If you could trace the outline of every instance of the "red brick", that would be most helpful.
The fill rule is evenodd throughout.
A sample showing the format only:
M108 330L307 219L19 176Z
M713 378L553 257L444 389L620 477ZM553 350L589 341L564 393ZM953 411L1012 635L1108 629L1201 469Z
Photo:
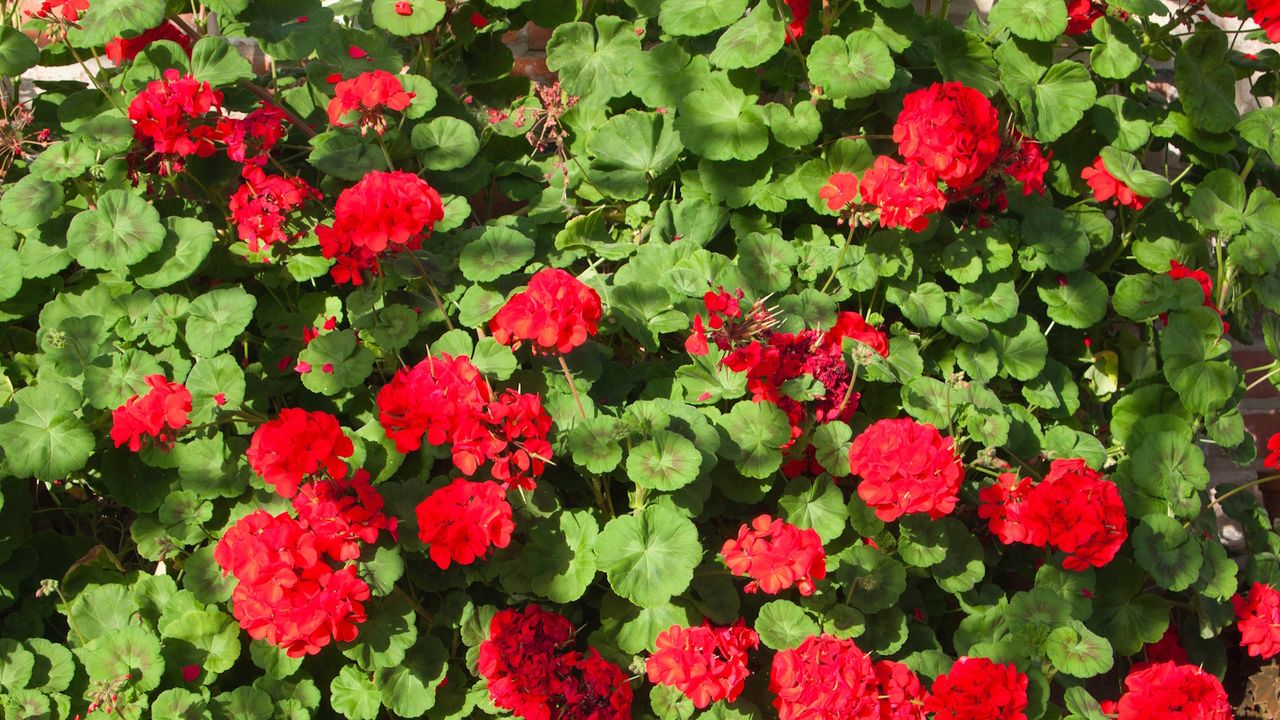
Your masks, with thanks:
M529 23L526 27L527 35L527 41L529 49L539 51L545 50L548 41L552 33L551 29L543 27L533 23Z
M556 76L547 68L545 57L534 57L526 56L516 58L513 65L512 75L525 77L536 82L545 83L555 82Z

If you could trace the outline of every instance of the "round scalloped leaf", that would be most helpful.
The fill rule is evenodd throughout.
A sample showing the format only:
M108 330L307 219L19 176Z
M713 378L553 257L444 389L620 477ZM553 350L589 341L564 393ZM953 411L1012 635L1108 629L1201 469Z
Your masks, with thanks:
M155 689L160 683L164 671L165 663L161 655L161 641L150 630L138 625L126 625L99 636L76 651L91 681L111 682L127 674L132 675L130 687L145 692Z
M265 672L268 679L280 680L293 676L301 666L303 658L290 658L284 649L268 643L264 640L249 640L249 655L254 665ZM319 699L319 691L316 690L316 703ZM309 707L315 707L314 703Z
M838 556L839 562L833 576L846 588L842 591L852 607L864 613L874 613L894 606L906 588L906 568L901 562L868 545L858 545L845 550Z
M40 51L37 45L22 32L11 26L0 27L0 76L9 77L17 77L36 65L40 62Z
M661 605L687 589L703 553L697 530L692 521L666 505L648 505L638 514L617 517L607 522L594 547L598 566L606 572L610 585L619 595L642 607Z
M80 395L69 386L55 381L44 381L20 390L12 396L17 411L0 424L0 442L8 472L20 477L32 477L47 481L58 480L86 465L95 445L94 435L77 414L81 404Z
M784 412L773 403L744 400L734 405L731 411L719 419L726 453L742 474L752 478L767 478L779 469L783 460L781 447L791 439L790 425Z
M26 688L32 677L36 659L34 654L24 647L16 640L5 638L0 638L0 687L9 692L14 692Z
M1204 560L1204 556L1199 543L1177 520L1164 515L1147 515L1134 530L1131 539L1135 559L1140 566L1149 573L1159 586L1175 592L1184 590L1198 579Z
M464 167L474 159L479 149L479 140L473 127L465 121L454 117L444 116L435 118L428 122L414 127L411 137L414 148L420 151L420 156L423 166L434 171L456 170Z
M159 212L145 199L124 190L110 190L99 196L96 209L84 210L73 218L67 232L67 245L75 260L86 268L118 271L141 261L162 247L165 237L165 227L161 224Z
M395 35L404 36L422 35L432 30L444 17L447 5L441 0L373 0L371 11L374 24Z
M222 354L198 359L184 382L192 397L192 409L190 418L193 423L212 421L219 408L230 410L239 409L244 400L246 384L244 371L239 363L229 354Z
M1114 660L1111 644L1104 638L1092 632L1081 622L1075 621L1069 626L1059 627L1050 632L1044 646L1046 654L1056 670L1077 678L1090 678L1107 672L1112 668Z
M621 462L623 451L617 437L617 420L611 416L597 415L589 419L576 422L570 431L568 437L568 446L572 454L573 462L591 473L598 474L610 472Z
M1139 195L1154 199L1158 199L1168 196L1172 189L1170 182L1163 176L1143 168L1137 157L1130 153L1124 152L1111 147L1106 147L1099 151L1108 172Z
M760 66L770 59L782 48L787 36L786 26L778 17L777 11L771 2L761 2L744 17L738 20L721 35L714 50L709 57L712 64L725 69L734 69Z
M197 665L210 676L227 671L234 665L240 654L239 626L233 618L217 610L190 610L165 626L161 636L166 640L165 654L175 666Z
M359 634L353 642L340 644L344 656L355 661L358 666L369 670L396 666L403 662L406 651L414 645L418 637L414 611L406 599L398 595L392 595L366 604L368 620L359 627Z
M211 720L211 715L206 701L202 696L192 691L181 688L171 688L160 693L152 702L150 708L151 717L178 720Z
M989 20L994 29L1007 29L1015 36L1020 38L1047 42L1055 39L1066 31L1068 18L1066 4L1058 0L999 0L990 11Z
M596 542L599 532L598 524L590 512L583 510L561 511L554 522L544 520L533 525L523 552L534 591L556 603L562 604L575 601L583 595L595 576L597 568L596 557L592 549Z
M848 522L848 512L843 492L825 475L815 479L796 478L788 482L778 503L785 521L804 529L814 529L824 543L832 542L842 534Z
M229 692L222 693L212 698L216 717L220 720L257 720L272 716L272 705L270 696L265 692L255 687L243 686Z
M681 139L690 150L709 160L752 160L764 152L769 142L769 132L763 110L753 102L721 72L710 76L681 100L675 122L675 127Z
M32 675L29 684L32 690L47 693L63 692L70 686L76 671L76 664L71 651L64 646L42 638L31 638L25 641L28 648L33 652L35 659Z
M808 637L818 634L820 630L818 623L800 606L788 600L775 600L762 605L753 628L759 633L762 644L774 650L783 650L797 647Z
M1108 301L1108 290L1106 284L1095 275L1086 271L1077 271L1055 278L1047 277L1037 286L1037 293L1047 307L1047 313L1051 320L1066 326L1086 330L1101 321L1106 316Z
M821 87L825 95L837 99L858 99L868 97L889 87L895 72L895 67L888 46L870 30L856 31L845 38L835 35L827 35L820 38L811 48L807 59L808 77L812 83Z
M375 720L381 707L381 695L370 674L362 671L354 665L347 664L343 666L330 685L330 705L334 710L350 720Z
M16 230L29 230L35 228L51 218L62 208L65 194L61 185L48 182L34 175L28 175L15 183L6 187L4 193L0 195L0 220L7 226Z
M501 226L491 226L482 229L478 236L464 247L458 260L459 267L466 279L475 282L488 282L516 272L532 259L535 253L535 244L533 240L512 228Z
M213 356L230 346L239 335L245 331L252 319L257 303L256 298L239 286L214 289L198 297L187 308L184 339L193 353L202 356Z
M302 374L302 382L309 390L326 395L334 395L347 389L360 386L373 371L373 354L368 348L359 342L354 331L348 329L324 334L312 340L299 355L299 360L310 364L310 369Z
M1142 50L1138 39L1126 23L1112 17L1103 16L1094 21L1092 31L1098 42L1090 52L1090 67L1100 76L1113 79L1125 79L1142 67Z
M547 43L546 56L547 67L557 74L566 92L598 102L625 95L630 91L629 71L641 58L640 41L631 22L612 16L605 15L595 18L595 28L585 22L572 22L557 26Z
M83 48L90 48L103 46L117 36L135 36L159 25L164 20L166 7L164 0L94 0L77 25L68 31L67 36L72 45Z
M213 558L213 545L206 545L191 553L183 565L182 581L183 587L189 591L201 602L210 604L223 603L230 599L236 585L235 576L224 575L221 568Z
M253 79L254 75L252 66L231 43L224 38L212 36L205 36L198 40L193 47L190 58L191 75L200 81L207 82L214 87L231 85L241 80Z
M86 143L74 141L58 141L45 148L31 164L31 173L49 182L58 183L79 176L95 162L95 153Z
M812 440L816 459L823 468L834 477L844 477L850 474L849 450L853 436L852 429L846 424L840 421L831 421L820 425L814 429Z
M628 453L626 464L627 475L637 486L662 491L672 491L688 485L698 477L701 458L699 451L691 441L674 432L660 431L651 438L632 447Z
M613 116L596 129L588 142L588 149L594 157L590 166L591 183L602 192L612 197L627 200L638 200L645 196L649 188L649 181L671 167L683 149L679 136L675 133L669 116L630 110L623 114Z
M726 26L743 16L747 6L747 0L663 0L658 18L660 26L665 33L678 36L694 36L703 35Z

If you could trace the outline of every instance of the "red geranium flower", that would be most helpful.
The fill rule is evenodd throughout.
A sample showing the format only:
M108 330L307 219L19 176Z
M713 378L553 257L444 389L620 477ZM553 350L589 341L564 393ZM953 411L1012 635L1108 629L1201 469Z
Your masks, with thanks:
M183 384L169 381L162 375L156 374L144 378L149 389L146 395L134 395L113 411L110 435L117 448L127 443L130 450L136 452L141 451L144 436L151 438L157 447L166 450L172 446L177 431L188 424L188 416L192 409L192 396Z
M1147 661L1153 663L1173 661L1179 663L1188 663L1188 655L1181 643L1178 631L1175 625L1171 624L1166 630L1160 640L1155 643L1147 644L1144 649Z
M104 48L104 53L109 60L118 65L132 60L143 50L153 42L163 40L174 42L182 47L189 58L192 51L192 41L190 37L170 21L166 21L161 24L144 32L140 35L130 38L116 37L108 41Z
M675 625L659 634L655 641L656 649L646 661L646 671L651 682L676 688L691 700L697 708L704 709L712 703L722 700L733 702L742 692L744 681L750 673L747 667L748 651L759 647L759 635L740 619L731 626L714 628L708 620L700 626L687 628Z
M282 110L274 106L265 104L239 119L224 119L220 124L220 132L227 147L227 155L232 161L247 165L266 166L270 152L287 134L287 117Z
M246 242L251 252L257 252L274 243L287 243L301 236L303 229L289 230L286 226L298 216L295 211L299 210L308 199L320 200L320 193L300 178L268 175L257 166L246 167L244 175L245 181L232 196L230 202L230 214L240 239Z
M423 239L444 216L443 203L437 191L416 175L402 171L390 172L372 171L353 186L342 191L335 205L335 217L332 226L320 225L315 229L323 256L337 261L330 273L334 280L340 283L362 284L361 271L376 270L379 257L386 252L414 251L420 248Z
M1280 433L1274 433L1268 441L1267 448L1269 454L1264 458L1263 463L1264 467L1271 469L1280 470Z
M894 127L893 138L898 145L900 155L910 163L919 164L928 170L930 175L947 183L949 189L955 191L964 190L977 182L1001 152L1001 141L998 115L993 105L981 92L957 82L935 83L908 94Z
M630 720L633 696L627 674L615 664L604 659L595 648L588 648L587 653L569 652L558 658L558 670L561 676L557 688L559 696L555 701L556 720Z
M934 713L935 720L1026 720L1028 678L1011 664L997 664L985 658L960 658L949 671L935 680L929 696L924 703L924 711Z
M888 337L880 330L868 324L860 313L849 311L838 312L836 323L823 337L823 343L841 349L844 337L853 339L863 344L882 357L888 358L889 354Z
M1280 0L1247 0L1246 6L1256 24L1264 30L1269 41L1274 42L1280 42Z
M947 202L944 194L938 189L935 176L925 166L914 163L902 164L887 156L878 156L872 167L864 173L860 186L863 202L877 207L880 212L880 226L885 227L900 227L921 233L928 225L927 215L942 210Z
M219 111L223 96L206 82L201 82L172 68L164 71L162 78L151 82L131 102L128 109L129 119L133 122L135 138L146 154L160 156L156 163L162 176L183 171L185 158L193 155L204 158L212 156L216 150L214 142L221 138L215 124L209 124L209 113Z
M1180 720L1230 720L1233 716L1226 692L1217 678L1196 666L1171 662L1137 665L1124 680L1125 691L1117 704L1118 720L1162 720L1176 718Z
M72 23L78 22L81 15L89 9L89 0L44 0L39 9L33 12L27 11L28 16L56 22L60 18ZM60 11L55 15L54 10Z
M1081 176L1092 190L1096 201L1101 203L1111 200L1114 205L1129 207L1135 210L1141 210L1150 199L1136 194L1126 185L1113 176L1107 169L1102 158L1098 156L1090 166L1083 169Z
M1168 275L1175 280L1187 278L1195 280L1201 287L1204 297L1203 306L1211 308L1222 318L1223 314L1214 301L1212 281L1207 272L1201 269L1192 270L1175 260L1171 259ZM1224 331L1229 329L1229 325L1223 321Z
M346 476L347 466L343 459L352 456L354 449L351 440L344 434L337 418L323 411L308 411L298 408L284 408L276 418L258 427L253 436L246 457L252 469L258 474L283 497L292 498L297 492L299 484L309 478L320 476L336 479Z
M370 473L360 468L350 480L341 478L327 479L302 485L291 502L301 524L317 536L317 549L338 561L354 560L359 557L362 543L371 544L376 542L380 531L387 530L395 539L398 520L382 513L383 497L370 483Z
M773 703L781 720L881 720L880 691L876 674L869 656L850 639L839 639L831 635L823 634L806 638L798 647L777 652L771 664L770 689L775 695Z
M1014 133L1018 144L1004 170L1009 177L1021 184L1023 195L1044 194L1046 189L1045 176L1049 169L1049 160L1052 156L1052 152L1045 153L1038 141Z
M527 720L550 720L549 703L558 690L557 670L559 654L573 640L574 630L572 623L556 613L543 610L537 605L530 605L521 610L504 609L496 613L490 622L489 635L478 647L477 670L486 681L493 704Z
M950 438L943 438L935 427L906 418L881 420L871 424L853 442L849 452L852 474L862 477L857 489L858 495L874 510L878 518L888 523L906 514L927 512L932 520L951 514L958 500L958 493L963 477L962 465Z
M388 438L394 441L398 452L407 453L419 448L424 438L433 447L456 441L459 437L469 438L478 433L479 416L490 400L490 391L479 371L465 356L454 357L442 352L438 357L429 356L415 366L399 370L390 383L380 390L377 397L380 421Z
M419 539L428 546L431 559L442 569L447 569L452 562L467 566L486 554L490 547L505 548L509 543L514 526L511 507L505 498L505 490L500 484L492 482L473 482L458 478L451 483L434 491L418 505L415 511L419 526Z
M353 119L363 135L370 127L380 136L386 128L384 110L402 111L410 105L415 95L406 91L398 78L385 70L373 70L338 83L334 88L335 96L328 104L328 114L331 124L337 127L349 127ZM358 57L353 51L352 58ZM361 51L361 58L366 54Z
M857 199L859 180L855 174L846 172L836 172L829 177L828 184L822 187L819 192L819 197L826 200L829 209L833 211L840 211L852 203Z
M566 271L554 268L546 268L535 273L531 278L526 289L510 298L490 321L490 330L495 340L501 344L518 346L521 342L530 341L535 353L568 352L585 343L586 339L597 332L602 313L600 298L596 291Z
M727 566L734 575L753 578L745 587L746 592L753 593L759 590L772 595L794 586L804 596L812 595L815 590L814 581L823 579L826 573L825 554L820 537L813 529L801 529L782 520L761 514L748 525L742 525L736 538L725 541L721 550Z
M792 14L792 18L788 23L786 33L786 42L791 43L803 36L806 22L810 12L811 4L811 0L786 0L788 6Z
M916 674L904 663L887 660L874 662L874 669L879 687L880 713L878 720L925 720L924 699L926 695Z
M1093 0L1067 0L1068 23L1066 33L1072 35L1079 35L1089 32L1094 22L1105 15L1107 5Z
M988 521L989 529L1003 544L1027 543L1032 535L1023 523L1023 515L1026 499L1031 490L1032 483L1031 479L1020 479L1016 473L1001 473L994 484L980 490L978 511L979 517Z
M1241 646L1246 648L1249 654L1264 659L1269 659L1280 653L1280 592L1270 585L1254 582L1248 593L1247 599L1237 594L1231 598L1238 621L1238 627L1242 635Z

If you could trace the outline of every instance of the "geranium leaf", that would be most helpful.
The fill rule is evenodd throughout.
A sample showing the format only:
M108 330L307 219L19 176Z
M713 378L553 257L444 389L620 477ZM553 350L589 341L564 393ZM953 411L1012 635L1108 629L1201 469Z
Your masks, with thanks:
M455 170L464 167L474 159L479 149L479 141L475 131L470 124L460 119L446 116L435 118L428 122L414 127L411 138L414 148L420 152L419 156L424 167L437 171Z
M464 277L474 282L487 282L514 273L523 267L534 256L535 246L533 240L511 228L500 226L490 226L481 229L463 249L458 262Z
M786 38L786 26L777 16L777 11L771 2L761 2L744 17L739 19L720 36L715 49L709 57L712 64L725 69L733 69L759 66L774 56L782 47Z
M302 373L303 384L311 391L327 395L334 395L346 389L358 386L371 374L373 367L373 356L369 349L360 343L353 330L343 330L324 334L312 340L299 355L299 360L309 364L310 369Z
M628 94L629 85L626 73L640 57L640 40L635 33L632 23L613 16L603 15L596 18L595 27L585 22L568 23L557 26L547 44L547 68L558 73L565 90L572 94L586 97L597 103Z
M1056 279L1046 278L1037 286L1037 294L1046 305L1049 318L1055 322L1073 328L1087 329L1098 323L1105 317L1109 298L1106 284L1095 275L1086 271L1077 271L1060 276Z
M202 295L194 300L186 310L185 339L192 352L198 355L212 356L229 347L239 335L245 331L252 319L257 303L255 298L239 286L216 289Z
M378 690L382 705L400 717L408 718L421 717L436 704L436 691L448 670L448 653L441 643L433 637L428 636L425 642L418 645L409 653L403 664L377 671L374 683Z
M103 46L114 37L138 35L160 24L164 20L166 7L164 0L97 0L90 7L77 26L71 28L67 34L69 42L77 47L88 48Z
M600 474L612 471L622 459L622 448L616 434L617 420L611 416L599 415L576 423L570 431L568 440L574 463L595 474Z
M989 21L995 28L1006 29L1014 35L1021 38L1046 42L1054 40L1066 31L1068 18L1065 4L1051 0L998 0L990 11Z
M820 627L799 605L787 600L775 600L762 605L754 626L760 637L762 644L774 650L783 650L796 647L808 637L819 633Z
M626 467L628 477L638 486L661 491L674 491L692 482L698 477L701 458L699 452L692 442L675 432L663 431L632 447L627 456Z
M1199 544L1174 518L1158 515L1150 515L1143 518L1140 524L1134 529L1131 539L1133 544L1135 561L1162 587L1176 592L1186 589L1199 577L1204 558Z
M543 521L532 528L524 552L534 591L556 603L570 603L581 597L595 576L598 565L593 550L600 530L595 519L588 511L565 511L559 513L555 522Z
M697 530L691 521L666 506L648 505L637 515L624 515L610 520L603 529L594 548L599 567L606 572L611 587L621 596L642 607L650 607L662 604L686 589L702 556Z
M591 180L601 191L619 199L634 200L641 198L647 192L650 180L664 172L675 162L683 148L668 116L631 110L623 114L612 117L597 129L588 143L588 148L594 157L590 167Z
M663 0L658 18L662 30L668 34L680 36L694 36L703 35L726 26L742 17L747 5L747 0Z
M1227 37L1223 32L1197 32L1182 44L1175 57L1175 83L1185 112L1197 127L1209 132L1225 132L1237 123L1239 116L1235 101L1235 74L1227 58L1229 51Z
M824 543L831 542L840 536L847 525L848 514L843 493L828 476L821 476L816 479L797 478L788 482L779 501L782 516L786 521L803 529L812 529L816 531Z
M197 41L192 49L190 64L192 76L215 87L230 85L238 81L254 78L252 66L225 38L206 36Z
M18 77L40 62L40 51L36 44L22 32L13 27L6 25L0 29L0 76L11 77Z
M208 222L182 217L169 217L165 219L166 233L160 249L133 268L133 278L139 287L150 289L164 288L187 279L198 270L212 249L215 233L213 226Z
M18 391L12 398L17 410L0 424L0 442L8 472L21 477L32 477L48 481L60 479L86 465L95 445L94 436L78 415L81 402L79 394L68 385L54 381L45 381Z
M371 12L374 23L394 35L407 36L423 35L431 31L443 19L446 12L446 4L441 0L373 0Z
M681 100L675 126L682 140L690 150L710 160L753 160L768 147L769 133L763 112L758 105L748 102L746 94L732 84L724 74L717 73L711 75L695 89Z
M161 653L161 642L152 631L139 625L132 624L122 626L107 634L95 636L86 645L75 650L90 679L105 682L111 682L127 674L131 676L131 686L144 692L154 689L160 685L165 666Z
M790 438L790 425L784 412L772 403L746 400L737 402L730 412L721 418L722 437L730 459L734 460L739 471L744 475L754 478L766 478L773 474L781 465L783 459L781 448Z
M870 31L857 31L844 38L836 35L825 35L813 44L807 59L808 75L811 82L822 87L825 94L836 99L858 99L870 96L889 87L894 73L894 64L888 48L883 41Z
M84 210L73 219L68 229L68 249L81 265L93 269L121 270L144 259L161 248L165 237L165 230L157 210L141 197L123 190L109 190L99 198L96 209Z
M1090 52L1090 65L1100 76L1113 79L1125 79L1141 68L1141 48L1138 40L1126 23L1111 17L1103 17L1094 21L1092 31L1098 42Z
M906 588L906 568L901 562L868 545L855 545L840 553L834 576L843 586L849 605L865 613L875 613L895 605Z

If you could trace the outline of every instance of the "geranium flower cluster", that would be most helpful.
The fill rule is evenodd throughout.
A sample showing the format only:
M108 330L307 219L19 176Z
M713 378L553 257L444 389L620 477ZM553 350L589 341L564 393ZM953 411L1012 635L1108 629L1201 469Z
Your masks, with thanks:
M798 647L780 651L773 658L770 675L770 689L775 695L773 703L781 720L842 720L849 718L864 720L923 720L922 705L925 695L917 677L906 665L892 661L875 662L850 639L840 639L831 635L823 634L806 638Z
M432 446L450 445L454 465L465 475L474 475L483 463L490 463L489 471L493 478L509 487L533 489L552 452L547 436L553 422L536 394L521 394L508 388L495 399L487 382L467 357L442 353L438 356L429 356L411 368L402 369L378 392L377 401L380 422L399 452L406 453L418 449L424 440Z
M192 395L183 384L169 381L163 375L155 374L144 378L149 390L145 395L135 394L113 411L110 436L116 448L127 444L130 451L139 453L145 441L148 437L155 446L165 451L172 447L177 431L187 426L189 413L192 409Z
M1048 169L1048 158L1036 143L1015 132L1007 137L1001 134L997 110L981 92L957 82L937 83L906 95L892 134L902 161L879 155L861 177L845 172L834 173L819 193L833 212L849 209L869 222L874 210L882 227L904 228L921 233L928 225L928 215L943 210L949 202L969 201L981 211L1004 208L1007 179L1020 182L1023 194L1044 193L1044 175Z
M301 178L270 175L257 166L246 166L244 173L244 181L232 196L230 202L231 219L241 240L246 242L250 251L256 253L267 248L274 243L289 243L305 233L305 229L297 225L299 211L309 199L320 200L321 194Z
M283 497L291 498L297 493L299 484L305 480L317 477L339 479L345 476L348 469L344 459L353 455L354 447L350 439L344 434L337 418L323 411L308 411L298 408L285 408L273 419L259 426L253 434L246 456L249 466Z
M399 521L393 516L389 517L382 512L384 504L383 498L371 484L369 471L359 468L350 479L335 477L302 485L291 502L301 525L316 534L316 548L338 562L354 560L361 554L361 544L372 544L376 542L381 531L387 531L395 540Z
M1103 158L1099 155L1090 166L1085 167L1082 171L1081 176L1092 191L1097 202L1104 203L1110 200L1112 204L1118 207L1128 207L1134 210L1140 210L1149 202L1150 198L1142 196L1136 193L1123 182L1114 176L1106 167Z
M430 558L442 569L446 569L453 563L467 565L486 555L490 547L505 548L509 544L514 525L511 506L506 499L506 490L498 483L489 481L474 482L458 478L447 485L434 491L415 508L419 529L419 539L427 546Z
M228 159L246 166L246 172L253 166L261 167L266 165L270 158L270 153L287 134L287 115L277 107L264 105L240 118L224 118L220 121L219 128L221 139L226 143Z
M1225 689L1216 677L1196 666L1171 662L1136 664L1124 680L1124 692L1118 702L1102 702L1102 711L1119 720L1166 720L1172 718L1191 720L1232 720L1233 714Z
M873 423L853 440L849 453L852 474L861 477L856 493L875 511L877 518L887 522L895 520L905 514L927 513L931 519L938 519L954 511L963 477L962 463L951 438L944 438L934 426L917 422L909 418L879 420Z
M1246 0L1246 7L1255 23L1264 30L1269 41L1274 42L1280 42L1280 3L1276 0Z
M622 720L631 718L632 691L626 674L621 668L602 658L593 647L584 654L573 649L574 628L566 618L531 604L522 610L506 609L497 612L491 620L488 638L478 647L477 670L486 681L494 705L526 720Z
M384 110L403 111L410 105L415 95L406 91L398 78L385 70L374 70L337 83L334 88L335 96L328 104L327 111L331 124L336 127L350 127L353 120L363 136L370 129L381 136L387 126Z
M43 0L40 7L33 11L27 10L26 14L30 17L51 22L65 21L71 23L79 22L80 17L89 7L89 0Z
M415 174L401 171L388 172L374 171L367 174L358 182L340 193L335 206L335 218L331 225L320 224L316 230L323 256L336 261L329 273L337 283L363 284L362 272L366 270L377 271L379 258L387 252L413 251L419 249L424 238L444 216L443 202L437 191Z
M104 48L104 53L109 60L118 65L125 62L130 62L151 43L157 41L170 41L179 45L190 58L193 45L191 38L171 21L166 20L159 25L148 30L137 36L128 38L116 37L108 41Z
M222 94L206 83L171 68L164 71L162 78L153 81L129 103L128 115L134 126L135 139L161 175L179 174L185 167L185 160L192 155L206 159L216 152L215 144L221 137L216 124L221 113Z
M1233 608L1238 619L1237 625L1241 635L1241 645L1246 648L1249 654L1264 659L1269 659L1280 653L1280 592L1270 585L1254 582L1246 597L1236 595L1232 597Z
M548 268L537 271L530 279L526 289L512 296L489 322L490 331L497 342L518 348L523 342L529 342L535 354L559 353L564 354L581 345L597 332L602 313L601 301L597 292L568 272L557 268Z
M750 577L751 581L744 587L747 594L760 590L772 596L794 586L801 595L808 596L814 593L816 580L822 580L826 574L825 552L817 532L812 529L801 529L780 519L775 519L766 514L755 517L750 525L742 524L736 537L725 541L721 550L727 567L734 575Z
M747 668L748 652L759 646L759 635L740 619L729 627L713 627L709 620L696 627L672 626L658 635L655 641L656 649L646 661L646 671L651 682L675 688L689 698L698 709L704 709L712 703L722 700L733 702L741 694L745 680L750 673Z
M934 720L1026 720L1028 677L1010 664L999 664L985 658L966 658L956 661L948 672L937 677L924 704L924 711L933 714Z
M1049 471L1041 482L1035 484L1029 479L1020 479L1013 473L1001 474L996 483L979 491L979 516L987 520L991 531L1005 544L1021 543L1040 547L1051 546L1067 554L1063 561L1064 569L1080 571L1109 564L1128 536L1128 531L1124 505L1117 487L1079 459L1052 461Z

